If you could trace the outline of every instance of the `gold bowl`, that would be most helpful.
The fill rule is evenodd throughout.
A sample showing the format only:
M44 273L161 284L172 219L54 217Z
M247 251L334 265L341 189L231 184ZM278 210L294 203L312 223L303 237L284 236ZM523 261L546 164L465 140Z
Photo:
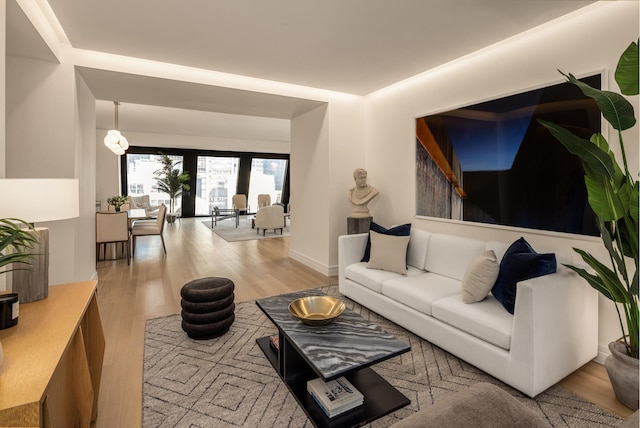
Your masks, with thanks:
M345 311L345 305L341 300L333 297L325 296L310 296L297 299L289 304L289 310L291 314L307 325L325 325L331 322Z

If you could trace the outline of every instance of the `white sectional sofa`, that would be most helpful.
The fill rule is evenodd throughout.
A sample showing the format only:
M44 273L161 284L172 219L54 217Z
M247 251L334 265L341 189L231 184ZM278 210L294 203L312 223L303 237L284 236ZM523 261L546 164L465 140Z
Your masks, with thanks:
M467 268L478 255L489 249L494 250L498 263L511 243L486 241L458 236L430 232L413 228L410 233L407 255L407 275L367 268L367 263L361 261L367 243L368 233L339 236L339 290L344 295L421 337L453 354L531 397L535 396L597 356L598 322L598 293L561 263L571 261L568 255L556 254L558 265L557 273L518 282L514 314L510 314L491 294L478 303L466 304L461 299L461 282Z

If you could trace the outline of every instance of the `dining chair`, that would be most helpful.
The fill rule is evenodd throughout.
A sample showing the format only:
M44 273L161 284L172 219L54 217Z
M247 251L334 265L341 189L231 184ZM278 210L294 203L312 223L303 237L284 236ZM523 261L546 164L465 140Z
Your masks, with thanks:
M135 257L135 250L137 237L144 236L160 236L165 256L166 254L166 248L163 235L167 207L162 203L159 208L157 219L151 220L135 220L131 228L132 244L132 258Z
M114 212L96 212L96 267L100 259L101 249L104 248L104 255L106 259L106 244L114 244L121 243L123 248L122 250L126 255L128 265L130 261L129 245L130 246L128 214L126 211Z

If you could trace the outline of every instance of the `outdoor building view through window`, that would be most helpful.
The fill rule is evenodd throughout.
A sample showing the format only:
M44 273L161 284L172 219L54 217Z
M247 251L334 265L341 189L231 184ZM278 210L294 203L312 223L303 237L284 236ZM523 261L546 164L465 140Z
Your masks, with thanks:
M188 153L168 155L173 162L179 162L176 166L181 173L186 169L191 178L191 190L183 194L190 197L183 202L196 205L183 206L182 197L177 197L174 208L184 215L210 216L214 206L226 209L233 208L232 197L237 193L246 194L250 213L255 213L258 208L258 194L270 194L271 204L283 202L283 196L288 166L288 159L273 158L233 153L226 153L222 156L215 156L215 153ZM122 159L126 164L126 176L123 181L127 194L133 196L149 195L151 205L156 206L160 204L170 205L169 195L158 191L157 181L154 173L162 168L161 156L155 148L152 153L127 153Z
M214 206L221 208L232 208L232 196L236 192L238 177L239 161L239 157L222 157L198 156L197 161L196 190L196 204L195 215L210 215Z
M150 199L150 203L153 207L164 203L168 208L170 205L169 195L163 192L158 192L157 182L155 178L154 172L162 168L161 155L151 154L128 154L126 155L127 167L127 175L128 195L134 196L149 195ZM182 172L182 156L174 155L168 155L173 162L180 162L176 167ZM175 210L178 211L181 207L181 198L177 198L175 202Z
M253 158L252 161L248 199L248 203L251 210L255 212L258 206L257 202L259 194L269 194L271 197L271 203L280 203L282 199L282 195L287 166L287 160L283 159L269 159Z

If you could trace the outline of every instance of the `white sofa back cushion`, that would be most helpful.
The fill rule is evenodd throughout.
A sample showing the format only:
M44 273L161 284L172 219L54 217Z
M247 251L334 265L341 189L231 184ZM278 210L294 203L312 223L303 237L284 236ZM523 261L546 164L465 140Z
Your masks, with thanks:
M437 273L455 279L462 281L465 272L470 263L485 250L486 241L470 238L452 235L433 233L429 239L425 265L425 269L430 272Z
M410 232L410 239L407 251L407 264L420 269L424 269L429 240L432 233L424 230L412 228Z

